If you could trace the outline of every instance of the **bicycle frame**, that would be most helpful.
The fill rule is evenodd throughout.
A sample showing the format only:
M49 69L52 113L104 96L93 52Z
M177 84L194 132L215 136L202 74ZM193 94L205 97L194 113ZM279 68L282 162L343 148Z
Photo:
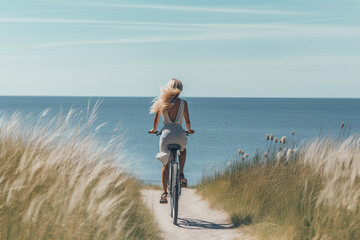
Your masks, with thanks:
M171 147L167 149L169 149L171 153L168 165L169 163L169 173L168 188L168 192L170 196L170 204L171 216L173 219L173 224L177 225L178 213L178 206L179 198L181 194L180 177L180 170L179 163L177 160L178 156L178 152L181 148L180 145L176 144L170 144L166 147ZM158 136L163 132L156 132L155 134ZM189 136L189 132L186 132L186 135Z

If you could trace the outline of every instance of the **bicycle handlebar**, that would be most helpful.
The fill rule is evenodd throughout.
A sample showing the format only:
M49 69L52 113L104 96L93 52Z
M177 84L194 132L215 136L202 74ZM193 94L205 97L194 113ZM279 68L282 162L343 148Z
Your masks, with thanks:
M156 136L158 136L162 134L162 132L161 131L157 131L154 133L150 133L150 131L147 133L152 134L156 134ZM186 136L189 136L190 134L187 130L186 132Z

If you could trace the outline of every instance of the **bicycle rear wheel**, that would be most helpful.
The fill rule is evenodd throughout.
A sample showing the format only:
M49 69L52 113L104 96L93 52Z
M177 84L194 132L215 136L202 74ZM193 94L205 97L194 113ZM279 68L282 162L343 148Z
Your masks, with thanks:
M178 214L178 210L179 192L179 181L178 164L176 163L174 164L173 165L172 173L173 175L173 189L171 203L172 205L171 210L171 214L173 218L173 224L177 225Z

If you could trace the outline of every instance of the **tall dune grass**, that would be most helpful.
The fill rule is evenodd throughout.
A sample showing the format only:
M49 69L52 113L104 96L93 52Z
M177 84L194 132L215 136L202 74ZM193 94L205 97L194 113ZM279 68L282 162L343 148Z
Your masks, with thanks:
M47 117L47 109L35 120L17 113L11 116L2 115L0 121L0 239L153 239L158 239L158 231L151 215L141 202L138 182L120 167L122 155L121 138L115 137L105 144L100 143L96 138L96 131L99 129L92 126L96 118L96 105L93 110L88 109L89 112L84 119L81 112L71 109L67 115L60 115L51 119Z
M209 199L213 206L221 208L229 212L235 225L240 226L248 225L247 229L261 239L360 239L360 136L351 136L347 138L338 138L332 137L317 139L304 145L290 158L278 153L278 144L272 151L257 155L251 160L238 160L229 165L225 170L218 172L214 175L205 177L197 190L204 196Z

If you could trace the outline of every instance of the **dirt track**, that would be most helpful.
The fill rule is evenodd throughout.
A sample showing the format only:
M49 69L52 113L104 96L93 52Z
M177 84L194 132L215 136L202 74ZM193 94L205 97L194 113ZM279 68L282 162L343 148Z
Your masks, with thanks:
M159 204L159 201L162 191L154 190L142 190L142 196L144 201L153 212L162 233L163 239L225 239L231 239L250 240L251 238L247 236L238 229L232 227L232 225L229 220L229 217L226 213L215 210L209 208L208 202L204 200L192 189L183 189L181 197L179 201L179 212L178 225L176 226L172 224L172 220L170 214L170 204Z

